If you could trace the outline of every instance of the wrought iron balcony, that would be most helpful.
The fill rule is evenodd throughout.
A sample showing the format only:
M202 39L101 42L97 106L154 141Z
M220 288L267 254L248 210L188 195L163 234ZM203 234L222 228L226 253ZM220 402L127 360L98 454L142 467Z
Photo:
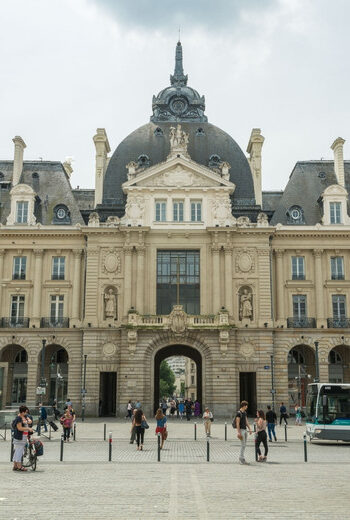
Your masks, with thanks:
M350 319L348 318L328 318L327 321L327 327L330 328L350 328Z
M292 276L292 280L305 280L305 274L293 274Z
M300 317L291 317L287 318L287 327L290 328L316 328L316 319L314 318Z
M332 280L344 280L345 278L344 274L332 274L331 277Z
M28 328L29 326L29 318L23 317L5 317L1 318L1 327L4 328Z
M41 318L40 325L41 328L69 328L69 318L67 317L43 317L45 318Z

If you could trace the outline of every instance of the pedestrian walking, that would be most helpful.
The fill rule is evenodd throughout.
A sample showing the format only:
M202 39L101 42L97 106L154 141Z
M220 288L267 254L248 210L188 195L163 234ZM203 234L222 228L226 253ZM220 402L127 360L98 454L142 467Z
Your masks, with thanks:
M288 418L287 409L283 402L281 402L280 409L280 425L281 427L282 419L284 419L286 425L288 424L287 419Z
M22 466L22 459L25 446L27 442L28 436L31 433L33 433L33 429L29 426L27 418L26 419L27 407L23 404L19 409L19 413L12 423L13 437L14 452L13 457L13 471L27 471L27 469Z
M72 406L72 402L70 398L67 398L66 402L65 403L65 410L68 406Z
M185 407L186 417L187 421L190 421L192 413L193 405L192 401L188 399L185 402Z
M182 419L184 414L185 408L185 406L183 402L181 402L183 401L179 402L178 407L179 414L181 421Z
M127 413L126 418L132 419L132 412L133 410L131 400L129 400L127 406Z
M196 400L194 404L194 415L197 419L200 415L201 407L199 402L196 398Z
M257 432L256 444L256 448L258 456L258 462L264 462L267 460L268 448L266 429L266 424L265 415L263 410L257 410L257 416L255 420ZM264 456L262 456L260 448L261 441L264 446Z
M247 433L247 428L250 435L252 432L247 418L247 414L248 402L244 400L240 403L240 408L237 412L235 417L234 424L237 430L237 437L241 442L241 446L239 458L239 462L242 464L246 464L245 456L244 458L247 439L248 434Z
M39 433L39 427L44 427L46 433L48 430L46 422L47 420L47 413L46 409L41 402L39 405L39 417L37 426L36 433Z
M170 402L170 414L173 418L176 410L176 403L174 399L173 398Z
M275 426L277 423L277 417L276 413L272 410L271 411L271 406L268 405L267 408L266 418L268 431L269 441L272 442L272 437L273 435L275 441L277 441L275 430Z
M301 409L300 405L296 405L295 408L295 425L300 426L298 425L302 426L302 416Z
M164 396L161 402L161 408L164 415L166 416L166 412L168 407L167 402L165 398Z
M141 409L141 402L138 400L137 399L135 406L136 409Z
M213 415L210 411L208 407L206 407L204 412L203 415L203 420L206 436L209 437L211 436L211 424L213 420Z
M55 418L55 420L59 420L59 419L62 414L58 409L57 406L57 402L55 398L52 405Z
M133 444L136 438L136 430L134 422L134 417L137 410L138 409L134 408L132 414L132 424L131 429L130 444Z
M143 450L144 438L144 433L145 429L143 423L144 422L146 422L146 418L141 409L141 408L137 409L136 408L135 414L133 418L133 423L135 428L136 434L137 449L138 451L142 451Z
M163 412L161 408L159 408L156 413L155 418L157 422L156 431L155 429L156 436L159 432L161 436L161 444L160 448L163 449L164 443L167 438L167 429L166 427L167 419Z
M73 421L73 417L68 408L67 408L64 413L60 420L60 422L63 428L64 440L64 442L69 442L70 435Z

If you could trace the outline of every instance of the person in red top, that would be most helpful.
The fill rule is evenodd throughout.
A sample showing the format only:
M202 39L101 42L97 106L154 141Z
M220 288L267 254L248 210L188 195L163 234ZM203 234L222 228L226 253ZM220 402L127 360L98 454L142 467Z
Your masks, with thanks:
M66 409L64 414L61 418L60 421L63 427L64 437L64 442L69 442L70 432L72 425L73 421L73 417L69 410L70 409Z

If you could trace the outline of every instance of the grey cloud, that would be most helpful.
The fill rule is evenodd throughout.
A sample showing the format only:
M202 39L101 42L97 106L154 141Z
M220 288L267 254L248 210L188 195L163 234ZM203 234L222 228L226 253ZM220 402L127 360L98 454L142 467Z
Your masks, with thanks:
M176 31L179 25L183 27L184 31L188 31L194 28L206 28L217 32L224 28L233 27L239 22L240 14L243 10L262 11L271 6L278 3L278 0L228 0L137 0L89 0L89 1L111 13L119 23L135 25L151 31L157 30L161 32L170 28Z

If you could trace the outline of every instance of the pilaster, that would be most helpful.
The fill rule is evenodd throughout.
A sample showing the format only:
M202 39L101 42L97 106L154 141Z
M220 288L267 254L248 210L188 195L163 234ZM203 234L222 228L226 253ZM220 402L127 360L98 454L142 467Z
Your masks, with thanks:
M35 259L34 271L33 290L32 315L29 317L31 318L30 323L31 326L40 327L41 307L42 283L42 270L44 249L35 249L33 251Z

